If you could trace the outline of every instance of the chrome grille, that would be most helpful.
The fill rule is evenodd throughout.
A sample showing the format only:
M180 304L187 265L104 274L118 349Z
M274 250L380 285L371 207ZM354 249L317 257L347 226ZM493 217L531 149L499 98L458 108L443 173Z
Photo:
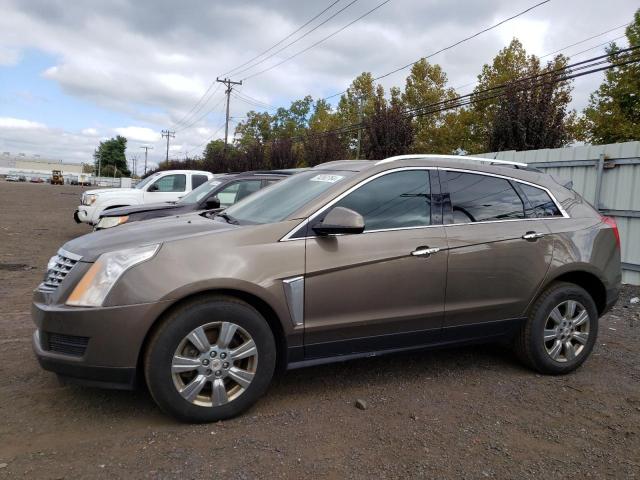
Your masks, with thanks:
M67 252L63 250L59 250L57 255L52 258L43 282L40 286L40 290L45 291L53 291L59 286L67 275L81 258L80 256Z

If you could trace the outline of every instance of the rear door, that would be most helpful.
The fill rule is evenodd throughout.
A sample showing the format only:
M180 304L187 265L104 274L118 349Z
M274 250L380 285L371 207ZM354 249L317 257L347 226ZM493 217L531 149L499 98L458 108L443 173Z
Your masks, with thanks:
M365 218L365 232L360 234L320 237L309 230L306 242L306 265L304 311L305 327L305 356L309 358L405 347L433 342L440 333L443 317L447 256L446 241L441 223L441 211L437 172L424 169L403 169L378 175L341 197L310 223L318 222L333 208L340 206L355 210ZM434 249L432 254L424 253L429 249Z
M553 240L543 220L534 214L529 203L520 186L524 184L502 176L455 169L441 170L445 206L444 220L449 249L449 258L445 309L444 336L484 336L500 332L513 320L514 326L524 314L526 308L548 271L553 251Z

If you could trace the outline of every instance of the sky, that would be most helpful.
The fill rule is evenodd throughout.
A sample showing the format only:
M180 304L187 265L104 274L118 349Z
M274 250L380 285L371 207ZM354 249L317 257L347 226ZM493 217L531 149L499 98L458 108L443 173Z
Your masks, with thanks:
M263 111L255 103L281 107L308 94L318 99L344 90L358 74L367 71L377 76L425 56L530 7L540 0L392 0L327 40L264 73L249 77L307 48L380 4L384 0L273 0L224 2L216 0L124 0L71 2L63 0L0 0L0 152L22 153L71 162L92 162L92 154L100 141L121 134L128 139L127 157L138 156L138 166L145 155L142 146L149 146L150 167L166 157L166 141L160 136L163 128L177 132L170 145L170 158L199 154L210 139L224 137L224 90L214 80L232 70L232 80L245 79L231 100L230 134L248 110ZM449 85L467 94L482 67L516 36L530 53L541 56L609 30L613 30L561 52L579 61L605 52L602 43L621 37L637 6L637 0L552 0L518 18L428 60L440 64L448 75ZM602 80L602 73L575 79L572 107L580 111ZM325 12L294 35L243 69L237 68L289 35L327 8ZM381 80L384 87L403 86L408 69ZM299 41L295 39L328 20ZM251 65L275 53L257 66ZM627 45L623 36L617 43Z

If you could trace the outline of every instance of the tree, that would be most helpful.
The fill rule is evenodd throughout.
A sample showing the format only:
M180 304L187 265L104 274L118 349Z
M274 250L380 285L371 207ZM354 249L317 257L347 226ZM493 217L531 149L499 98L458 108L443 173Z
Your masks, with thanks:
M378 86L374 100L373 111L364 121L365 126L364 145L365 158L374 160L408 153L413 142L413 129L410 117L403 112L401 103L397 101L398 95L392 95L392 102L387 102L384 97L382 87Z
M345 146L340 137L337 133L331 131L338 128L340 123L337 115L333 112L329 103L325 99L321 99L316 102L308 123L308 128L303 140L303 150L302 155L304 164L308 166L314 166L321 163L346 158Z
M627 141L640 139L640 63L631 63L626 65L620 65L606 72L604 81L595 93L591 94L589 104L583 113L584 117L580 120L580 130L584 139L592 143L602 144ZM640 45L640 10L635 13L633 22L627 26L625 34L630 45ZM638 58L637 50L616 55L621 49L613 42L607 49L610 59L613 63L620 64L633 58Z
M127 141L126 137L118 136L105 141L101 141L94 153L95 171L99 171L101 175L108 176L113 176L114 169L122 175L128 177L131 173L128 167L125 154ZM106 172L112 172L108 175Z
M542 68L539 58L534 55L528 56L521 42L514 38L507 47L503 48L496 56L491 65L485 64L478 78L478 84L474 90L473 103L468 120L469 134L469 148L464 147L472 152L511 149L556 148L564 145L571 139L569 134L572 117L568 111L571 95L572 86L570 81L560 81L559 74L551 72L566 65L569 60L560 54ZM535 79L527 78L547 72L546 76ZM501 93L505 95L489 98Z
M546 148L558 148L564 146L571 140L570 131L567 125L570 120L567 111L571 98L571 87L568 81L562 81L561 74L556 71L567 64L567 57L559 56L542 68L537 58L532 56L526 69L524 78L514 83L509 83L495 105L489 134L488 151L515 150L526 150ZM533 76L545 73L544 77L530 78Z
M416 116L413 122L415 139L410 151L417 153L434 153L449 154L457 148L462 146L463 140L455 127L459 121L459 113L450 111L445 111ZM406 80L402 101L407 109L414 109L450 100L456 97L456 92L452 89L447 87L447 76L439 65L428 63L424 58L413 65L410 73Z

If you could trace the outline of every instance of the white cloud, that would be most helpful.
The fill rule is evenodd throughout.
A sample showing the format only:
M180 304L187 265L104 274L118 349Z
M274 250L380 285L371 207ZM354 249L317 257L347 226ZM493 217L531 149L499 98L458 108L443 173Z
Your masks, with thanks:
M42 129L47 127L44 124L37 122L21 119L9 117L0 117L0 128L5 129L20 129L25 130Z
M118 134L130 140L138 141L143 142L154 142L160 139L161 137L159 133L149 128L144 127L128 126L130 127L115 128L114 131Z
M94 137L98 136L98 130L94 128L86 128L81 130L81 133L86 136Z

